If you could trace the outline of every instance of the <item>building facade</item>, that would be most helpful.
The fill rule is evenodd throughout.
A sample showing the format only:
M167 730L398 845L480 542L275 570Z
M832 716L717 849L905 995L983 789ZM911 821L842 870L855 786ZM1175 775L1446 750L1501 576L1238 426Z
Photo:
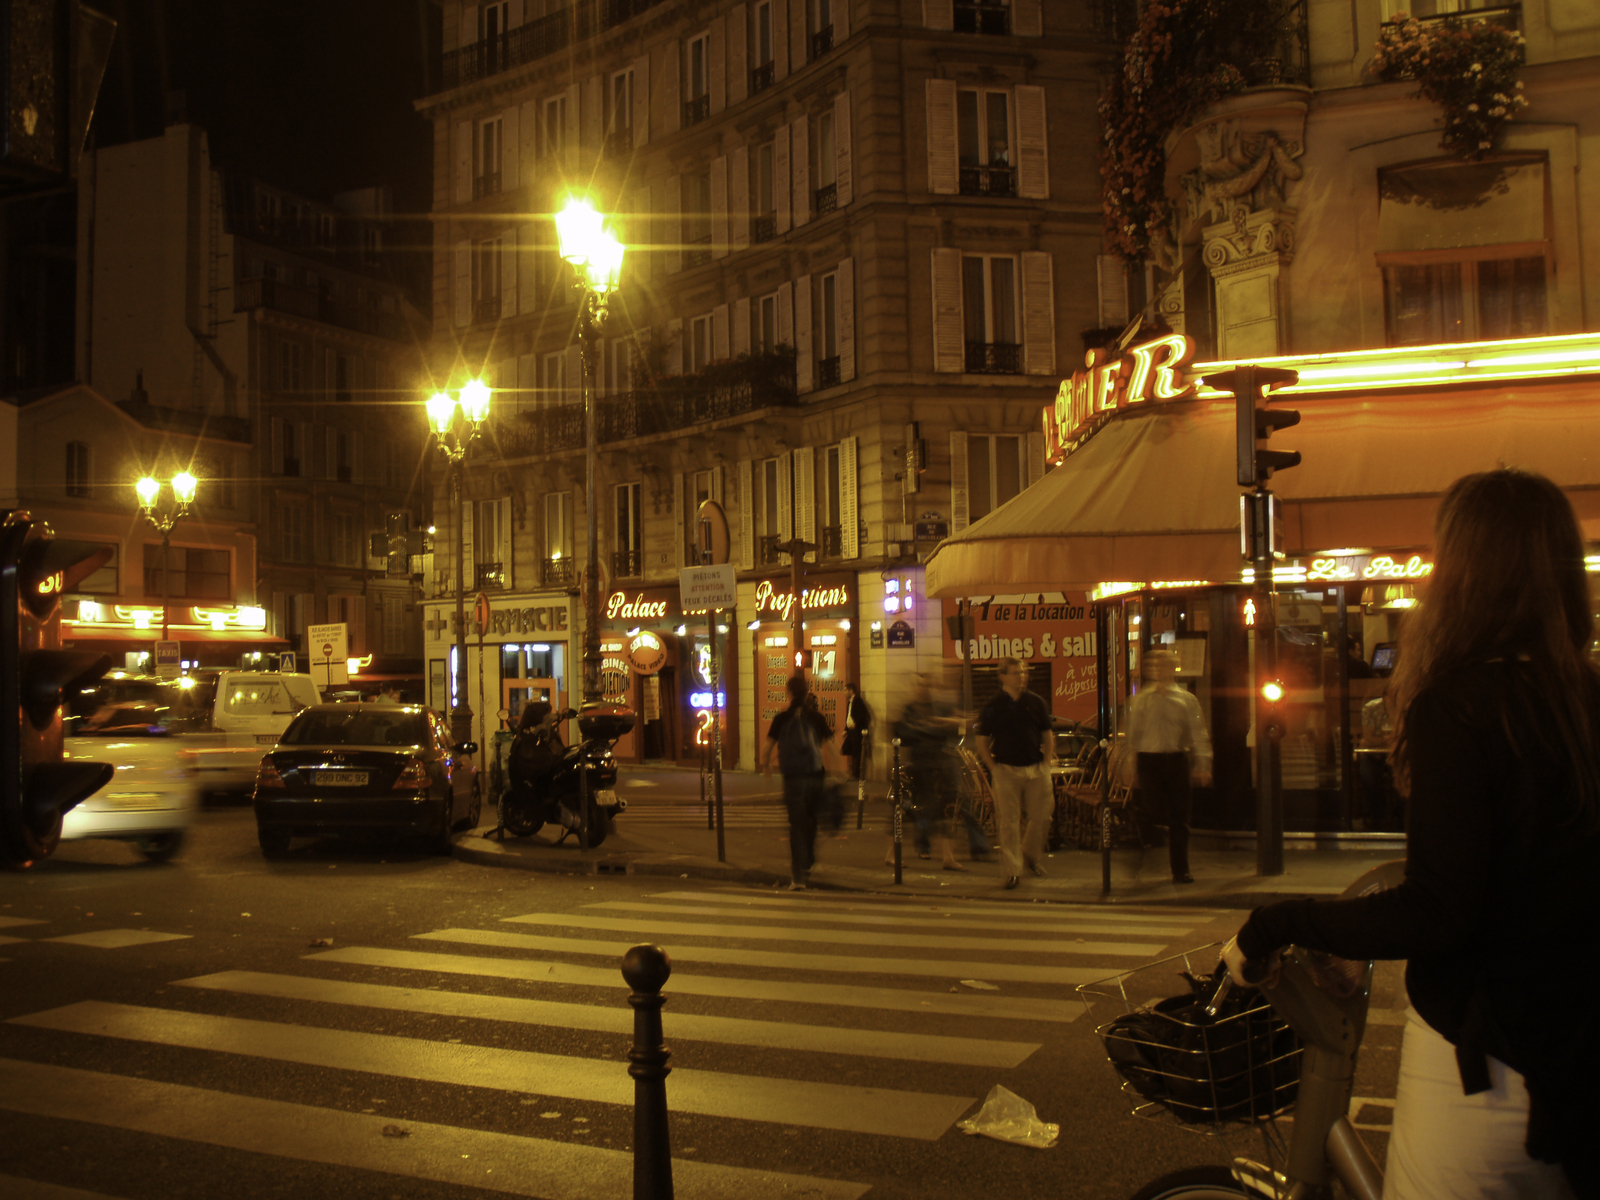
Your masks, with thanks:
M695 761L707 736L713 692L706 617L677 610L677 572L695 561L695 512L708 499L726 508L740 585L738 611L724 615L728 756L752 764L790 668L790 605L806 614L804 664L827 705L854 679L880 714L897 711L921 671L941 664L938 607L922 604L920 558L942 536L1015 496L1045 469L1037 413L1082 348L1078 331L1101 325L1093 109L1104 43L1086 5L1020 0L1012 5L852 0L590 4L558 9L513 1L445 4L441 90L418 104L435 128L434 372L441 387L481 374L496 389L484 447L467 473L462 519L439 522L436 591L427 626L433 704L447 707L457 523L464 531L469 594L481 589L518 612L573 607L563 631L496 626L486 695L535 670L577 695L585 522L598 522L608 685L641 709L634 755ZM582 391L572 270L557 257L550 216L574 188L612 216L628 248L600 351L598 512L584 513ZM803 556L799 598L784 544L796 535L815 546ZM467 698L478 709L476 630L468 629ZM646 633L664 653L630 646Z

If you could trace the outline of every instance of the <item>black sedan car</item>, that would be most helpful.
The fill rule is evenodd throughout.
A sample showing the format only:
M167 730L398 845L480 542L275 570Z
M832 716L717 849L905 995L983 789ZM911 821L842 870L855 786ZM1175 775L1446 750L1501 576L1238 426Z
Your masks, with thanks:
M253 795L260 847L269 856L285 853L293 836L381 831L421 836L439 853L449 853L455 828L477 826L481 801L476 771L469 757L477 752L476 743L453 744L446 722L430 708L388 704L325 703L306 708L294 718L275 747L261 761Z

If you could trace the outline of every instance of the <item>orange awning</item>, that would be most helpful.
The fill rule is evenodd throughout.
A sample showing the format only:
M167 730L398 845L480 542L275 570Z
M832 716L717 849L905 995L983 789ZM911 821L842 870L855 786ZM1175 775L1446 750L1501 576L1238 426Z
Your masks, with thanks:
M1119 581L1238 580L1241 569L1234 405L1228 400L1142 406L1120 413L1061 465L995 512L942 542L926 564L929 597L958 597L1072 589ZM1366 396L1296 397L1301 423L1274 436L1273 445L1302 452L1303 465L1276 476L1272 486L1284 503L1280 538L1289 556L1342 547L1419 548L1431 545L1433 514L1445 488L1463 474L1510 465L1544 473L1568 491L1589 536L1600 536L1600 395L1592 381L1572 380Z

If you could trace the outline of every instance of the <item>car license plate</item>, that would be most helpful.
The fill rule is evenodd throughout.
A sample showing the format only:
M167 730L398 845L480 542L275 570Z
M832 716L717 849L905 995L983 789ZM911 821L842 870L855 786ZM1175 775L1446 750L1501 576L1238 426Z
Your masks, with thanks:
M160 793L130 792L108 794L105 799L110 807L120 810L148 810L164 807Z
M266 745L276 745L278 740L278 735L274 734L257 734L255 739L257 744Z
M607 789L595 791L595 804L600 807L617 807L619 800L616 791Z
M321 785L336 786L365 786L368 781L368 773L363 771L339 771L321 770L316 773L316 782Z

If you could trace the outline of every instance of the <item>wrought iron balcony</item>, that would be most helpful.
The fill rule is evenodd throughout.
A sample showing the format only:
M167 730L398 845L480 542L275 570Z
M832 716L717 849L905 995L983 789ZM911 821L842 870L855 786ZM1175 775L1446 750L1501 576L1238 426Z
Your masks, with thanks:
M774 534L760 536L757 543L757 553L756 557L757 565L773 565L778 564L782 556L778 548L780 542L784 540L781 535Z
M625 550L612 552L612 572L613 578L634 578L643 575L643 556L639 550Z
M956 32L990 35L1008 35L1011 31L1009 5L998 0L958 0L954 5L954 28Z
M1011 166L961 166L959 173L959 188L961 194L968 195L1011 197L1017 196L1016 171Z
M710 262L712 257L711 236L708 232L702 236L686 239L684 251L684 268L690 268L700 266Z
M812 34L809 41L809 61L816 61L833 50L833 26L830 25Z
M471 43L441 56L439 77L441 88L446 90L475 82L564 50L576 42L613 28L662 2L657 0L585 0L490 38Z
M478 590L506 590L506 575L503 564L498 562L477 562L475 566L476 586Z
M476 200L499 194L501 190L501 175L499 171L482 173L473 178L473 199Z
M842 556L842 534L840 525L824 526L820 531L820 555L825 558L838 558Z
M776 213L768 213L753 217L751 227L752 241L757 244L772 240L776 235Z
M750 93L754 95L764 90L773 84L775 77L775 64L771 61L751 69Z
M633 149L633 137L631 127L624 127L612 131L606 138L602 150L603 157L610 159L624 158L629 156Z
M398 313L336 303L323 291L264 278L251 278L238 281L235 287L235 312L263 308L396 341L408 340L409 334L403 317Z
M683 118L682 123L685 128L692 126L708 119L710 114L710 96L706 94L683 102Z
M991 374L1014 374L1021 373L1020 345L1011 343L995 343L966 341L965 367L966 373Z
M473 322L477 324L490 323L498 320L502 313L502 304L501 297L497 294L492 294L475 298L472 305Z
M840 358L836 356L817 361L816 385L818 390L822 390L838 386L841 381Z
M542 558L540 569L540 579L542 587L577 587L578 575L575 559L564 556Z
M831 183L814 190L814 210L816 215L820 216L835 211L837 206L837 184Z

